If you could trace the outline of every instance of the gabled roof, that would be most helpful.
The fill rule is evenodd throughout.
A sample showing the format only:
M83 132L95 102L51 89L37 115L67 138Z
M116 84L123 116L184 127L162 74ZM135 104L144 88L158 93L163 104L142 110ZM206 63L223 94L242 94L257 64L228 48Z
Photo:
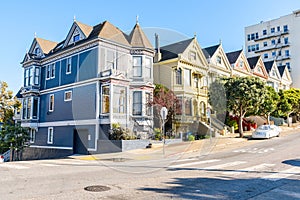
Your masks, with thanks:
M272 61L264 62L265 67L268 73L270 72L273 66L274 62L273 59Z
M260 57L261 56L254 56L256 57L247 58L250 68L253 69L255 68Z
M36 41L39 45L41 49L44 54L48 54L52 49L56 47L57 43L55 42L40 38L35 38Z
M183 53L193 40L195 38L190 38L192 39L186 39L188 40L181 41L171 44L161 47L160 50L162 54L162 58L161 61L170 59L179 57L178 56L178 54Z
M138 47L154 49L152 45L145 34L137 22L136 24L129 35L128 39L132 47Z
M283 66L278 66L278 70L280 74L281 78L283 76L286 66L287 65L281 65Z
M240 55L242 51L243 50L239 50L237 51L226 53L226 55L227 57L229 62L231 63L229 64L234 64Z
M93 30L94 33L93 34L101 38L107 39L118 43L126 45L130 45L126 38L124 33L119 29L109 22L108 21L104 21L104 22L95 26ZM93 36L91 33L91 37Z
M84 34L87 38L88 37L92 31L93 29L93 27L82 23L77 21L75 22Z
M219 44L217 45L216 45L204 48L205 49L202 49L204 54L206 58L212 57L218 48L219 48L220 44Z

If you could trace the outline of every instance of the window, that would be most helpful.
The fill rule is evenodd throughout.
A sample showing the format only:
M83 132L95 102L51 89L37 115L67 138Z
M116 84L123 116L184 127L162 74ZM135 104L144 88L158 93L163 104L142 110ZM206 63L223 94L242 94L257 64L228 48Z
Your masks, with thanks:
M53 144L53 127L48 127L48 132L47 143L49 144Z
M277 32L280 32L280 26L277 26Z
M285 50L285 56L290 56L289 50Z
M252 40L251 39L250 34L248 34L247 37L248 41Z
M284 44L288 44L288 37L287 37L285 38L284 39Z
M267 30L265 28L263 31L263 35L267 35Z
M28 80L29 84L30 85L34 85L34 68L30 68L29 71L29 82Z
M73 42L76 42L80 40L80 34L76 34L78 35L74 35L73 38Z
M114 84L113 89L113 112L116 113L125 113L126 111L127 106L126 105L126 96L127 92L126 91L126 87L120 86L115 86Z
M278 39L277 43L281 43L281 38L278 38Z
M35 55L39 56L41 52L40 50L41 49L37 47L36 49L35 47Z
M51 94L49 97L49 111L52 112L54 111L54 94Z
M191 98L187 98L185 101L185 115L192 115L192 102Z
M151 93L146 93L146 114L147 116L151 116L152 115L152 111L151 107L149 103L151 102Z
M286 65L289 70L290 70L290 62L286 62Z
M182 71L180 68L175 71L176 75L176 83L177 85L181 85L182 83Z
M70 74L71 72L71 64L72 60L71 57L69 58L67 58L67 63L66 70L66 74Z
M133 59L133 76L136 77L141 77L142 75L142 57L140 56L134 56Z
M30 129L30 133L29 131L30 135L30 143L34 143L35 141L36 130L34 129Z
M181 115L182 113L182 102L183 98L181 97L177 97L177 102L175 103L177 103L176 107L176 111L175 111L177 115Z
M196 60L196 53L192 51L190 51L189 54L189 59L192 60Z
M255 38L255 34L253 32L251 35L251 40L254 40Z
M34 83L35 85L39 85L39 78L40 74L39 76L40 72L40 69L39 68L35 68L35 72Z
M265 53L264 56L265 59L268 58L268 53Z
M274 45L275 45L275 40L273 40L275 39L271 40L271 44Z
M263 42L263 46L266 47L267 47L267 42L265 42L267 41Z
M145 77L150 78L151 78L152 74L151 73L151 65L152 63L150 58L146 58L145 61Z
M258 39L259 35L258 37L258 32L256 32L255 35L255 39Z
M288 32L288 25L285 25L283 26L284 32Z
M278 56L279 56L283 55L281 54L281 50L278 51Z
M273 51L272 53L272 57L276 57L276 51Z
M198 85L199 82L199 79L197 75L194 75L194 87L197 88L199 87L199 83Z
M55 64L53 64L55 63L51 64L51 71L50 76L51 74L51 79L54 78L55 78Z
M71 101L72 99L72 91L66 91L64 94L64 101Z
M106 63L105 69L114 69L115 65L115 52L111 50L108 50L107 48Z
M110 113L110 87L108 86L103 86L102 89L102 113Z
M46 67L46 79L50 79L51 67L52 66L48 65Z
M29 69L25 69L25 75L24 84L25 88L27 86L29 86L29 72L30 74Z
M221 64L222 59L220 58L222 57L218 56L217 56L216 60L217 58L217 63L220 64Z
M251 46L248 46L248 52L251 52Z
M184 74L185 85L190 86L191 86L191 70L187 69L185 69Z
M239 63L239 67L242 68L243 68L244 64L243 60L240 60Z
M22 119L38 119L38 115L39 111L38 112L39 102L39 97L26 97L28 98L24 98L22 102Z
M31 117L31 113L32 103L32 99L31 98L27 98L27 108L26 115L26 119L30 119Z
M142 91L136 91L134 92L133 93L133 115L142 115Z
M275 28L273 28L275 27L271 28L271 33L275 33Z
M255 51L256 47L257 46L253 45L251 47L251 51Z
M259 50L259 44L256 44L255 48L256 46L256 51Z

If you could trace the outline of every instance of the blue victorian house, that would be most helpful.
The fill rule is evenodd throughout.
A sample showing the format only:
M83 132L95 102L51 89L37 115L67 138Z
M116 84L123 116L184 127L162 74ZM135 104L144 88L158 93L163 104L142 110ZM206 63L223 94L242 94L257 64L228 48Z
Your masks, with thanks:
M22 102L22 108L20 114L21 126L30 128L31 144L26 150L28 155L32 158L46 158L76 154L101 153L101 140L107 140L113 124L117 123L122 127L127 128L130 132L143 138L150 132L153 125L153 117L152 110L146 105L152 97L153 87L153 65L154 49L138 23L134 27L128 36L108 21L92 26L74 21L65 39L59 43L35 37L30 48L21 64L24 70L24 84L18 94Z

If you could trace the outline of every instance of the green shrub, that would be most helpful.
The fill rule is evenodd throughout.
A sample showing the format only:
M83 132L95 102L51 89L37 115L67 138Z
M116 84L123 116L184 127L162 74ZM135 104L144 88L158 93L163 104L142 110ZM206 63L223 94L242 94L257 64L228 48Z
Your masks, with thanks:
M188 141L194 141L195 140L195 136L193 135L189 135L188 137Z

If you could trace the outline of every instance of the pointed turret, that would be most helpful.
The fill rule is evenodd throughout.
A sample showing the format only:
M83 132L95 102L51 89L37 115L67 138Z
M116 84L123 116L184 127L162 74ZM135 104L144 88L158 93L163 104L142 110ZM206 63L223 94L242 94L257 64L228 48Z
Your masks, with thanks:
M132 46L133 47L142 48L146 48L153 49L153 47L152 45L143 31L138 22L137 22L130 34L129 37L129 42Z

